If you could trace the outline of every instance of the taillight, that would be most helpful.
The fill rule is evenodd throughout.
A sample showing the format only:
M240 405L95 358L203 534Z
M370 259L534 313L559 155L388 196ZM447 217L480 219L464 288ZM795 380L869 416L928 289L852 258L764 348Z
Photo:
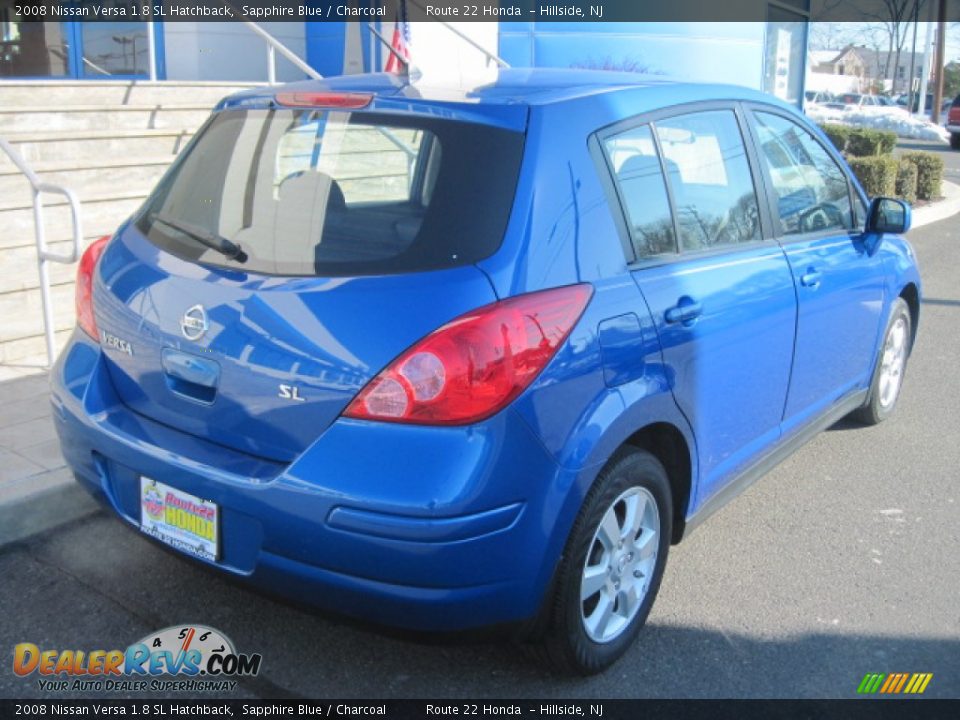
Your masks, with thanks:
M545 367L565 340L582 314L592 294L592 286L583 284L564 287L515 297L468 312L435 331L402 354L366 386L347 408L343 415L352 418L432 425L464 425L481 420L499 411L519 395Z
M952 124L960 124L960 104L955 102L950 108L948 114L948 121Z
M103 236L92 243L83 254L80 260L77 275L75 299L77 322L78 326L94 339L98 339L98 331L94 316L92 294L93 273L110 236Z
M278 104L286 106L303 107L321 107L335 109L357 109L365 107L371 102L373 95L364 93L309 92L299 91L297 92L280 92L276 94L275 99Z

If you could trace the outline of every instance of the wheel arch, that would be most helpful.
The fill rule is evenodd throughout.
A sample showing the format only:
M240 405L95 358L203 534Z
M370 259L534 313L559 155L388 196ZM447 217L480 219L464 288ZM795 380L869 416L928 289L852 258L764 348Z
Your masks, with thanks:
M899 293L899 297L906 302L910 311L911 319L911 350L915 342L919 320L920 306L919 288L912 282L908 282Z
M683 433L675 426L666 422L655 422L636 431L625 441L624 446L640 449L650 453L659 460L666 470L671 488L673 511L671 544L677 544L683 536L687 512L690 504L692 485L692 466L691 450Z

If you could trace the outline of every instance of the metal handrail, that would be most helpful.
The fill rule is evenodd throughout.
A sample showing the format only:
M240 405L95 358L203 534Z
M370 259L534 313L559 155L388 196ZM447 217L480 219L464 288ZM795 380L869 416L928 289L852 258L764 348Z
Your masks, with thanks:
M278 40L254 22L243 19L244 24L267 43L268 61L268 83L272 85L276 84L276 66L275 53L278 52L299 69L314 79L323 79L323 76Z
M323 79L323 75L318 72L304 61L300 57L256 23L250 20L229 0L221 0L222 4L231 10L239 17L241 22L262 39L267 45L268 84L276 85L276 53L278 52L299 69L314 79Z
M17 150L6 139L0 138L0 147L27 179L32 187L35 233L43 314L48 366L52 366L55 356L55 343L52 305L50 295L49 273L47 263L54 262L65 264L73 264L78 259L83 236L79 199L73 191L63 186L42 181L30 167ZM43 206L42 193L51 193L63 195L67 199L70 209L73 222L73 231L72 246L67 254L51 253L47 247L43 217Z

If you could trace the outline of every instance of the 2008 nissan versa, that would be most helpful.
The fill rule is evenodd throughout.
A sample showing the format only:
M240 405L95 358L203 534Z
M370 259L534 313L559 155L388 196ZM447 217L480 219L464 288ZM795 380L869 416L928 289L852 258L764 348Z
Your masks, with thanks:
M896 199L867 199L840 156L796 110L759 93L736 87L678 84L612 72L504 70L492 83L456 93L390 75L340 78L245 92L223 100L135 217L87 249L79 268L76 330L53 373L53 404L63 452L79 481L132 526L190 556L274 592L381 623L434 632L513 622L568 672L600 672L626 651L651 610L671 544L815 433L849 414L875 424L894 411L917 325L921 284L906 233L910 209Z

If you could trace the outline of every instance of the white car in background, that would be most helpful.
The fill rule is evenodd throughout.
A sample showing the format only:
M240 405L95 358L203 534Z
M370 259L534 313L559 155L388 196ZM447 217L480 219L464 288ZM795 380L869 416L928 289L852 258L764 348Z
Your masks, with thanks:
M828 104L828 107L850 111L861 111L885 114L890 113L904 114L907 110L889 97L865 94L847 93L838 96L835 102Z

